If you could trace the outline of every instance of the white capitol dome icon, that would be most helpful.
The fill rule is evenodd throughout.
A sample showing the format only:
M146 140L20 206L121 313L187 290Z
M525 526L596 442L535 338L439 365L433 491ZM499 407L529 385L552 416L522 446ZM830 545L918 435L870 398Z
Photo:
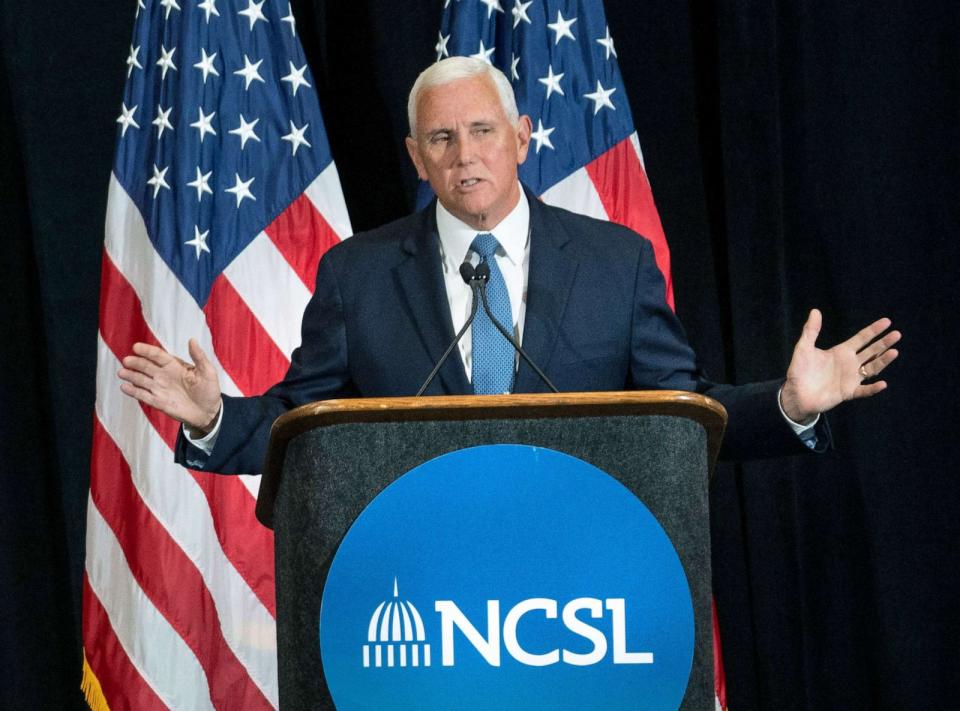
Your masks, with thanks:
M368 644L363 644L363 666L387 667L430 666L430 645L424 643L425 637L423 621L415 606L409 601L399 599L397 581L394 579L393 598L380 603L371 616L367 634Z

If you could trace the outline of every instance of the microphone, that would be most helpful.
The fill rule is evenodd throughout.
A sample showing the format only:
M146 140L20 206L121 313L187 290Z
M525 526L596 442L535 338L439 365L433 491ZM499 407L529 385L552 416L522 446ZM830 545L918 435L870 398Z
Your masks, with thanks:
M476 275L476 271L472 264L468 261L464 261L459 268L459 272L463 280L467 285L471 285Z
M534 363L514 337L494 316L489 306L486 291L486 287L490 274L490 268L486 261L481 261L474 271L476 280L479 284L479 289L484 310L494 325L520 355L531 367L546 385L555 393L559 393L559 391L541 369ZM464 272L464 266L470 266L466 262L461 268L461 276ZM473 311L477 309L475 303Z
M474 320L477 313L479 301L477 295L481 283L473 266L468 260L460 265L459 272L464 282L472 288L471 314L457 334L415 395L417 397L421 396L432 381ZM485 278L489 278L489 267Z

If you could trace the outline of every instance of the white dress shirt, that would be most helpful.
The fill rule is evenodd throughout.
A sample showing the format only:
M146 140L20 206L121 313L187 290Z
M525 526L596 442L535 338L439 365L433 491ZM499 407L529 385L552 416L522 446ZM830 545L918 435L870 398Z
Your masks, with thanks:
M501 245L494 258L504 278L511 305L513 335L521 343L526 304L529 263L529 204L522 188L518 204L502 221L487 232L493 235ZM465 260L477 265L480 257L469 248L479 232L455 217L438 201L436 205L436 217L438 229L443 273L454 333L458 333L469 317L472 303L472 290L462 279L458 269ZM468 329L458 344L460 354L468 380L472 380L472 329Z

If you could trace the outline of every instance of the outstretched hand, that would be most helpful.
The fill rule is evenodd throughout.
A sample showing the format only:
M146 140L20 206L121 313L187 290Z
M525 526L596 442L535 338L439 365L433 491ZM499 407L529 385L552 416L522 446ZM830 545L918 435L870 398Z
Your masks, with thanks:
M816 348L816 340L821 330L822 316L819 310L813 308L795 347L781 394L781 405L786 415L796 422L803 424L809 423L818 414L829 410L844 401L875 395L887 387L887 383L882 380L865 383L879 375L898 355L898 351L892 348L902 337L899 331L888 331L892 322L886 318L877 320L846 341L828 350Z
M192 364L178 358L158 347L143 343L136 343L133 347L134 354L124 357L118 375L123 382L120 387L125 394L158 409L192 429L195 434L206 434L214 425L221 406L221 393L216 370L195 339L189 339L188 348Z

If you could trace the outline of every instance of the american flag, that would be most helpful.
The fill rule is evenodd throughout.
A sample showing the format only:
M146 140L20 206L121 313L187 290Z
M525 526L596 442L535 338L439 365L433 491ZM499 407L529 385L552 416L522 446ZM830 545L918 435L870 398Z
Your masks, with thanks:
M512 81L520 114L530 116L534 127L528 159L520 168L520 180L549 204L627 226L650 240L666 286L665 299L674 307L669 251L644 166L643 157L617 61L618 56L601 0L512 0L450 0L446 0L435 50L437 61L448 56L473 56L495 65ZM726 709L726 687L714 604L714 682L717 708ZM421 204L428 190L421 190Z
M121 394L115 374L136 340L183 354L189 337L196 337L220 369L222 390L230 395L256 395L283 377L298 341L300 318L313 289L317 263L325 250L351 232L337 172L329 150L313 78L307 66L290 5L284 0L140 0L126 63L127 80L118 119L115 165L110 179L102 272L97 384L83 598L84 692L93 709L267 709L278 707L273 538L253 516L259 477L224 477L187 470L172 463L177 423Z
M446 0L435 51L437 61L447 56L474 56L496 65L512 82L521 114L530 115L534 128L529 156L520 169L520 180L547 203L630 227L652 241L658 266L665 277L667 302L674 305L668 247L643 164L643 158L617 62L617 54L600 0L513 0L512 7L508 0Z

